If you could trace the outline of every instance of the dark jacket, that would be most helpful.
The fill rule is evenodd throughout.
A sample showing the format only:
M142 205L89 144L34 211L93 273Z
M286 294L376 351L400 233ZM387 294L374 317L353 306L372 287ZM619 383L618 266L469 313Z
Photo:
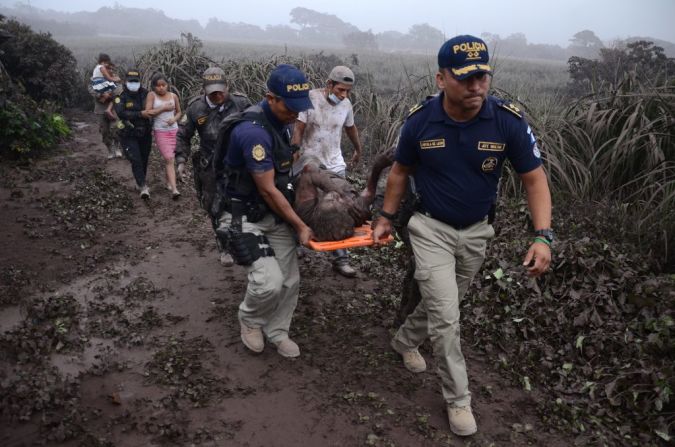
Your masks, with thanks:
M118 123L119 135L123 137L142 137L151 135L152 129L151 121L141 116L141 113L144 109L146 99L148 92L145 88L141 87L138 92L131 92L125 88L122 93L114 99L114 107L121 124Z
M175 155L176 163L184 163L191 154L191 140L196 131L200 138L200 149L207 158L211 157L217 139L221 121L228 115L245 109L252 104L246 96L234 93L230 93L227 101L222 105L214 108L210 108L204 95L192 99L189 104L185 113L185 117L179 125Z
M214 176L218 184L217 189L226 202L233 200L244 203L245 212L250 222L257 222L267 213L271 211L260 195L244 160L245 148L235 144L244 135L253 136L261 143L254 146L260 148L265 159L271 160L274 169L275 185L282 193L289 203L293 203L293 195L290 174L293 158L293 150L290 145L290 133L287 125L280 129L278 121L274 124L267 104L265 102L248 108L243 112L229 116L223 123L215 150L213 165ZM250 126L238 127L243 122L249 122ZM262 161L253 155L253 160Z

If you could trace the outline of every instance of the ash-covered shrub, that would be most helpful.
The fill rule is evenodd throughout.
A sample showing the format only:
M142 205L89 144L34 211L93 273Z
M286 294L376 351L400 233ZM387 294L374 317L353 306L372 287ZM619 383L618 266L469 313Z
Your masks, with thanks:
M71 105L73 100L77 95L77 91L80 86L76 61L70 50L53 39L49 33L36 33L30 27L15 20L0 22L0 29L12 36L0 44L0 59L14 84L22 85L26 94L36 101L51 101L60 105Z

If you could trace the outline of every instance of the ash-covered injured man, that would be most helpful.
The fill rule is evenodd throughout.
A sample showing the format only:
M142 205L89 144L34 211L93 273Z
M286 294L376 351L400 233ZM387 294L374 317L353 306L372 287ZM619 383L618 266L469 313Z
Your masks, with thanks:
M294 164L294 172L299 172L294 181L295 198L293 206L296 213L314 232L314 239L318 241L333 241L346 239L354 235L354 229L364 224L371 216L370 207L374 201L378 178L383 170L390 164L388 152L377 157L365 187L363 191L359 193L346 179L322 166L317 158L312 156L304 156Z

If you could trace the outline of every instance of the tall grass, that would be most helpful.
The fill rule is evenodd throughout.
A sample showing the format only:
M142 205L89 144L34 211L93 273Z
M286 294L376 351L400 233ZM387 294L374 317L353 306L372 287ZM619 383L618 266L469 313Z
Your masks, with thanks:
M626 210L623 226L648 245L660 257L659 262L672 265L675 236L675 87L665 86L657 88L643 85L635 78L629 77L616 88L597 93L578 100L566 107L560 119L551 121L545 126L535 122L546 161L547 169L555 192L586 201L612 201Z
M514 101L524 110L539 140L554 195L560 198L609 202L625 210L625 221L620 224L644 242L646 249L658 252L660 262L673 263L675 218L675 154L673 132L674 87L655 87L641 84L635 76L627 76L623 83L574 101L565 95L566 65L558 63L516 60L498 57L492 61L495 72L493 88L498 95ZM364 149L363 161L357 173L364 174L373 157L380 151L393 145L409 108L435 92L435 55L371 53L354 54L346 51L332 50L330 54L319 51L309 54L307 48L251 46L211 42L202 43L191 36L182 36L181 41L173 41L151 46L148 42L123 42L111 53L126 64L137 64L149 76L155 71L162 71L176 87L184 101L201 91L201 73L213 64L224 68L231 90L242 92L254 101L261 100L266 90L265 82L270 71L280 63L290 63L302 68L315 88L323 86L332 66L342 64L353 68L357 78L351 97ZM69 42L79 60L88 60L106 45ZM506 196L522 193L519 179L507 168L501 189ZM345 141L345 149L352 146Z
M175 40L163 43L146 51L139 56L136 64L142 73L144 85L148 85L150 79L154 73L163 73L182 101L186 101L195 91L201 88L201 73L211 66L215 65L215 62L202 52L202 42L190 34L182 34L180 40Z

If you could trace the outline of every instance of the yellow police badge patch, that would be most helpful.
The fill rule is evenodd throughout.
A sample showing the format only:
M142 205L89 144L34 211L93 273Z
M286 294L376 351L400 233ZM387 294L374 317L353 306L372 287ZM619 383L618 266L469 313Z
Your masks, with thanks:
M256 161L261 161L266 158L265 157L266 155L264 147L262 145L258 144L259 145L255 145L252 149L252 158Z
M207 120L208 119L208 115L206 115L198 117L196 121L199 126L203 125Z
M116 104L120 103L121 99L120 101L120 97L115 97L114 101Z
M481 170L486 173L489 173L494 171L498 164L498 162L497 158L493 157L487 157L483 162L481 166Z

